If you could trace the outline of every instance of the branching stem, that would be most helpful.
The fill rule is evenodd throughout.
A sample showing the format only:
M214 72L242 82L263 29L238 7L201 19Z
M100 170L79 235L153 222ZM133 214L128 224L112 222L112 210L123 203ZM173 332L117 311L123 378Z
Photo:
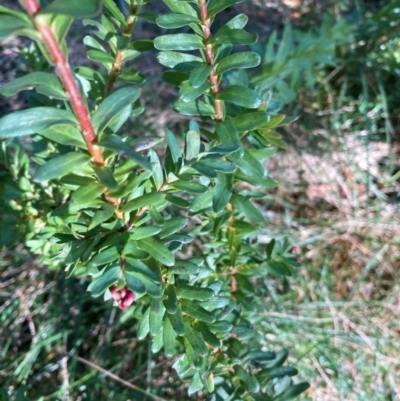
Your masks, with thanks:
M68 95L73 110L80 126L82 135L86 143L89 152L93 158L93 162L100 166L104 166L104 158L100 148L97 144L97 136L94 130L90 116L80 92L72 70L56 38L52 29L46 21L36 14L40 11L40 6L38 0L23 0L21 1L32 18L37 29L40 33L44 44L54 64L57 73Z

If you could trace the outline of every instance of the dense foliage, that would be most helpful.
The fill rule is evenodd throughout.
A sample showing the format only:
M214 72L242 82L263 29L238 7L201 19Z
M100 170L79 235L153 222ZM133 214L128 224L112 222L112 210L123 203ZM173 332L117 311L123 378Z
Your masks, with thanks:
M15 34L30 37L35 43L21 51L21 57L31 70L2 86L0 93L6 97L27 90L28 107L0 118L2 181L0 207L2 212L1 243L10 248L22 241L50 269L65 269L67 277L74 276L88 279L88 292L124 309L130 307L137 321L137 338L152 337L152 352L163 350L167 356L180 355L174 366L181 379L189 382L189 395L203 390L210 400L234 399L287 401L309 388L307 383L293 384L291 377L297 374L296 369L284 365L288 352L261 349L252 325L252 315L259 306L254 302L267 292L263 278L268 274L291 275L299 264L292 247L285 239L273 240L266 246L258 244L257 233L267 222L255 203L277 184L267 173L263 163L285 144L273 129L293 120L279 113L279 106L265 85L251 85L244 70L261 64L259 54L252 51L234 51L236 45L253 45L258 37L245 31L248 16L239 14L214 32L213 23L216 15L239 0L182 1L163 0L172 13L159 16L143 8L142 2L135 0L75 1L56 0L39 4L38 0L21 0L24 12L0 7L0 38ZM130 63L143 52L158 50L158 62L165 67L164 82L179 87L178 100L171 106L179 113L192 117L180 143L179 137L167 128L165 132L166 149L159 143L165 139L143 135L136 139L121 133L121 127L143 111L140 86L146 78ZM74 18L83 19L83 25L91 28L91 34L84 39L88 57L99 67L69 66L66 36ZM166 29L184 28L183 32L158 36L153 40L132 38L137 18L144 18Z

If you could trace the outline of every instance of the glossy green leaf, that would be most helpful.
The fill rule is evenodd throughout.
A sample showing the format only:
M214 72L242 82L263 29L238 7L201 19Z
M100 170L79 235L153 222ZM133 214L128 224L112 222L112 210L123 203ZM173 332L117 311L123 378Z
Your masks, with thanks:
M112 171L110 167L106 166L100 167L95 166L97 165L93 165L93 168L99 180L103 185L112 190L116 189L118 187L118 183L115 179Z
M227 118L224 122L216 124L216 132L219 138L223 144L231 145L235 145L238 147L240 156L244 154L244 149L238 132L235 126L230 118ZM214 149L210 151L218 151Z
M157 25L161 27L162 28L169 29L173 29L182 27L188 25L192 23L200 23L199 19L197 17L189 15L181 14L166 14L168 15L163 15L159 17L156 19Z
M261 212L246 198L240 195L232 195L231 201L232 205L241 213L251 222L256 223L265 223L265 219Z
M176 312L172 314L168 314L168 319L170 320L171 324L178 336L182 336L185 335L185 330L184 321L181 308L179 303L177 303L176 310Z
M178 101L173 104L173 109L178 112L185 115L196 116L212 116L215 114L215 110L213 106L197 100L190 102L184 102Z
M63 145L72 146L76 146L81 148L86 149L86 144L80 132L76 127L69 125L55 125L51 127L44 130L40 132L40 135L45 137L55 142Z
M179 0L163 0L163 1L172 12L179 14L183 14L190 15L194 17L197 17L197 13L195 9L187 2Z
M281 394L277 397L273 400L280 401L287 401L291 400L295 398L307 390L310 386L308 383L298 383L300 384L293 385L288 388Z
M242 114L232 119L233 124L235 125L237 129L240 133L244 132L251 131L258 129L268 124L269 120L269 116L264 112L260 111L255 111L257 112L253 112Z
M163 201L164 199L164 194L159 192L151 192L140 196L130 201L122 207L121 211L124 213L129 212L140 209L144 207L149 207L155 204L157 204Z
M237 85L232 85L221 91L217 96L217 99L232 103L242 107L253 109L257 108L261 105L262 101L261 97L252 89Z
M172 195L166 195L165 199L169 202L173 204L178 207L186 209L190 207L190 203L186 200Z
M212 38L212 43L218 44L237 45L248 45L256 43L259 35L252 35L248 33L241 29L231 29L226 26L220 29Z
M107 65L108 64L112 65L114 61L114 59L111 54L105 51L94 49L96 50L89 50L87 53L88 58L93 61L105 64Z
M178 69L179 66L185 65L189 67L189 73L192 69L192 66L196 66L204 63L200 57L193 55L170 51L165 51L159 53L157 57L160 64L169 68L174 68ZM185 70L185 68L182 69Z
M168 284L165 289L165 294L169 297L163 301L166 309L169 314L175 314L177 311L178 302L175 290L175 286L172 284Z
M58 77L52 74L44 72L34 72L15 79L8 83L3 85L0 89L0 93L4 96L9 97L14 95L21 91L27 90L35 88L40 93L46 92L53 97L57 99L68 100L68 97Z
M203 356L207 355L208 351L201 333L194 329L192 327L188 321L185 321L184 324L185 330L185 334L186 338L195 351L199 354L197 355ZM170 315L173 316L175 315Z
M172 187L180 191L190 193L199 194L203 193L207 191L207 187L206 187L199 183L194 181L190 181L178 180L170 184L171 186Z
M226 26L232 29L242 29L247 25L248 19L247 15L243 14L239 14L226 23Z
M90 230L91 230L100 224L106 221L112 217L117 207L113 205L104 205L101 209L96 211L92 218L91 222L88 228Z
M18 16L12 15L8 15L0 14L0 40L3 40L10 36L15 34L19 34L18 30L24 30L28 28L32 28L32 26L29 22Z
M188 219L180 216L178 217L172 218L163 225L159 235L160 238L164 238L169 236L179 231L185 227L188 223Z
M73 113L69 111L50 107L35 107L20 111L16 111L0 119L0 138L7 138L28 135L40 132L55 125L63 124L72 125L77 125L76 119Z
M164 176L163 169L161 165L160 161L156 152L151 149L148 154L149 155L149 159L152 166L153 172L152 174L155 186L157 190L160 190L164 183Z
M182 311L193 318L207 323L214 323L216 319L214 315L210 312L209 312L197 303L190 301L182 301L181 303Z
M149 292L147 287L143 282L141 278L129 273L129 272L124 270L124 277L128 288L136 294L140 294L141 295L147 293L145 292Z
M114 246L101 251L91 260L91 263L95 265L95 266L99 266L111 263L118 259L119 259L120 256L118 251L116 247Z
M200 174L210 178L216 178L217 176L217 174L215 170L211 167L202 162L196 162L191 165L191 167L197 170Z
M259 54L255 52L241 52L229 56L220 61L217 66L216 70L217 74L221 74L231 69L238 68L251 68L255 67L259 65L261 61Z
M232 163L227 161L216 159L204 159L200 162L210 168L214 169L216 171L228 174L233 173L236 171L236 166Z
M35 175L35 180L41 182L60 178L72 172L77 171L84 166L89 163L90 157L82 153L74 152L69 153L55 157L43 165L39 167Z
M209 325L208 323L207 327L214 333L227 333L231 331L233 327L232 323L228 321L222 320Z
M161 280L159 276L154 272L143 262L139 260L130 257L126 257L125 262L126 260L125 270L129 273L138 273L159 284L161 284Z
M171 323L170 322L169 318L165 317L163 323L163 341L165 353L168 356L173 356L175 353L175 347L176 333L173 328Z
M202 38L198 36L193 34L188 34L182 33L180 34L175 34L165 35L159 36L155 38L154 43L155 48L159 50L170 51L186 51L202 49L205 47L204 43Z
M199 154L201 142L200 141L200 133L194 130L189 130L187 134L186 133L185 144L185 159L188 160L197 159Z
M213 208L215 212L219 212L223 210L226 206L231 198L233 186L233 175L229 174L218 173L218 180L216 185L213 190Z
M266 170L264 166L257 160L245 149L244 157L240 157L235 154L228 155L228 159L236 165L244 174L254 178L262 180L266 175Z
M149 332L149 321L150 311L150 307L148 307L144 313L139 323L137 334L138 339L141 340L145 338Z
M133 103L139 98L140 94L140 90L131 86L129 87L120 89L110 95L104 100L102 102L93 114L92 119L93 125L97 133L101 133L104 129L116 121L120 114L128 105Z
M191 300L206 301L213 297L214 295L214 291L208 288L196 287L184 284L180 284L176 286L176 293L179 299L180 298Z
M210 0L207 4L207 18L211 18L220 12L227 8L232 6L233 5L241 2L245 0Z
M98 197L104 192L104 188L102 185L97 182L94 182L88 185L85 185L79 188L72 194L71 199L74 203L79 204L90 202Z
M99 14L101 10L102 4L102 0L84 0L86 1L78 0L54 0L46 6L39 12L42 14L63 14L68 15L75 18L86 18L93 17Z
M101 146L119 153L121 155L125 155L132 160L147 170L152 171L151 163L140 154L136 151L128 144L124 142L116 135L110 135L100 140L100 146Z
M257 380L252 374L248 373L245 369L240 366L235 366L234 370L236 375L244 384L249 392L254 393L255 393L259 392L260 388L259 384Z
M168 129L166 129L165 133L167 142L172 159L174 163L178 168L181 166L182 162L182 154L178 143L176 139L174 134Z
M214 67L206 64L200 64L192 70L190 74L189 81L190 85L194 88L198 88L202 86L205 83Z
M93 280L88 289L92 292L92 295L96 297L101 295L103 293L112 285L117 282L120 276L120 271L119 267L113 267L109 269L99 277Z
M192 101L196 99L205 93L210 89L212 83L206 82L204 84L197 88L193 88L189 83L190 82L184 82L183 84L182 82L178 95L179 100L186 103Z
M162 328L162 321L165 311L163 304L160 299L152 299L150 305L150 309L149 324L150 334L153 336L157 335L161 330Z
M221 341L209 330L207 325L200 321L194 323L193 326L195 329L201 332L206 343L207 343L214 348L219 348L221 345Z
M176 260L174 266L168 269L170 271L176 274L197 274L199 271L199 266L196 264L188 260Z
M173 266L175 261L173 254L159 241L153 238L145 238L147 239L138 240L138 247L144 250L150 254L153 258L157 260L161 263L167 266Z
M129 230L130 236L129 236L131 240L138 240L154 236L158 234L161 230L161 228L156 226L143 226L139 227L135 227Z

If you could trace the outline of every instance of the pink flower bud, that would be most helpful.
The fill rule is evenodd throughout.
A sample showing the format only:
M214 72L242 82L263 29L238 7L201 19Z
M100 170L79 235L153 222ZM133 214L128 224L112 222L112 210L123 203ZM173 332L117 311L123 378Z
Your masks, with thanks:
M296 246L293 246L290 250L289 252L293 254L297 254L299 250L300 249Z
M127 289L123 288L119 291L121 298L121 299L125 298L126 294L126 290Z
M129 290L126 290L126 294L124 298L119 302L119 306L121 309L125 309L133 303L135 299L135 296L133 292Z
M110 286L110 292L112 296L115 301L120 301L122 297L120 292L118 291L116 286L112 286L111 288Z

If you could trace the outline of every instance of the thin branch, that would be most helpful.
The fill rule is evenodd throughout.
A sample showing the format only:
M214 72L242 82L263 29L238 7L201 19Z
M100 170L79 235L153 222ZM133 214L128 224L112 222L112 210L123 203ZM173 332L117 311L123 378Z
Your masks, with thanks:
M205 0L202 0L200 6L200 10L203 28L203 32L206 43L206 50L205 50L207 62L210 66L214 66L215 62L215 59L212 44L208 43L211 39L211 34L210 30L211 22L208 16L207 8L207 4ZM218 77L214 68L213 69L210 74L210 79L212 86L212 90L215 97L219 91ZM215 119L221 122L223 119L223 114L222 101L215 99L215 112L216 110Z
M36 15L40 10L40 6L38 0L22 0L23 4L33 20L34 23L53 62L57 73L68 95L73 110L80 126L82 135L86 143L89 152L93 158L93 162L100 166L104 166L104 159L100 147L96 144L97 140L97 136L94 130L90 116L80 92L72 70L56 38L52 29L44 19Z

